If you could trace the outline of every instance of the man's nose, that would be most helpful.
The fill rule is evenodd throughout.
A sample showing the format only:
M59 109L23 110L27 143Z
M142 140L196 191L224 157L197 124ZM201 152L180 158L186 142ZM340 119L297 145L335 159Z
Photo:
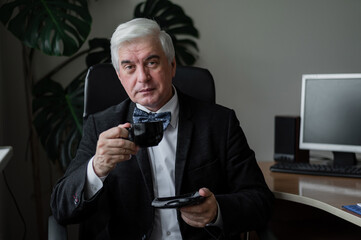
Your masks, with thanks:
M138 71L138 81L140 82L144 82L149 81L150 77L149 70L147 68L143 67L141 68L139 68Z

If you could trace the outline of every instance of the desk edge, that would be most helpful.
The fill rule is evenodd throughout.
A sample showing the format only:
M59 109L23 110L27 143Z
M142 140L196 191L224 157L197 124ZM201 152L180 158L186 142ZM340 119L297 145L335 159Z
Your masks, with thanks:
M296 195L294 194L275 191L273 191L274 194L277 199L286 200L303 204L323 210L343 219L348 221L356 225L361 227L361 217L356 216L349 213L343 210L317 200L303 196Z

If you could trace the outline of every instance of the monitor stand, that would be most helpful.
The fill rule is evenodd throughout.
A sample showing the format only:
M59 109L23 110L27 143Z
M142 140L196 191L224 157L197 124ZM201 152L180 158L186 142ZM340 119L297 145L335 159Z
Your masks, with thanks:
M334 150L333 155L334 156L333 159L334 159L333 164L335 166L350 166L357 165L357 163L356 154L351 152L335 152Z

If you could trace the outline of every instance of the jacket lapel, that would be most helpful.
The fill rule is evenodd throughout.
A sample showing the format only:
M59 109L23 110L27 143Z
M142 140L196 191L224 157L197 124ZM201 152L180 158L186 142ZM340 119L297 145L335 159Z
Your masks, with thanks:
M189 150L191 143L191 137L193 129L193 124L191 120L191 112L190 104L186 101L185 96L177 89L179 100L179 116L178 135L176 155L175 172L175 194L180 196L181 191L183 176ZM136 155L137 162L140 168L150 197L154 200L152 173L148 155L146 148L141 148ZM129 109L127 120L132 123L133 122L132 115L134 110L135 104L131 102Z
M153 182L152 177L152 173L149 161L148 153L146 148L141 148L136 155L136 158L141 171L143 176L144 181L146 185L150 199L154 199Z
M152 173L151 169L148 155L147 150L146 148L140 148L136 155L136 158L140 169L143 176L143 179L145 183L146 187L148 191L148 195L150 196L150 199L154 199L153 182L152 177ZM133 112L135 107L135 103L131 102L129 108L129 110L127 116L127 121L131 123L133 123Z
M193 124L190 119L191 115L190 104L187 104L184 99L184 95L178 90L179 102L179 116L178 135L176 155L175 172L175 195L181 195L181 190L184 171L191 142L191 137L193 128Z

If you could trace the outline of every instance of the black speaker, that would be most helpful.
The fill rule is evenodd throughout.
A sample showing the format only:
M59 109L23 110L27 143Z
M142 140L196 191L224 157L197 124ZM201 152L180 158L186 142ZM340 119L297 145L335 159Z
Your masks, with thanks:
M275 116L275 131L274 154L274 160L278 162L309 162L309 150L300 150L299 147L300 122L300 116Z

